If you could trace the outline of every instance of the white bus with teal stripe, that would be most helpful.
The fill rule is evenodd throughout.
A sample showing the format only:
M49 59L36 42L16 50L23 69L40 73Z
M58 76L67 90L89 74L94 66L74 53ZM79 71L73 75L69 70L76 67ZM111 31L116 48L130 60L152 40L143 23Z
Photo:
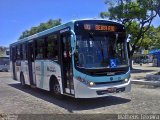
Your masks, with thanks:
M103 20L97 20L88 19L84 20L74 20L65 24L60 25L49 29L28 37L20 40L10 45L10 65L12 74L14 80L20 81L21 85L24 86L28 85L32 86L52 92L54 96L62 97L64 95L70 96L76 98L89 98L102 97L115 94L124 92L128 92L131 90L130 73L128 58L126 35L125 27L121 24L115 22Z

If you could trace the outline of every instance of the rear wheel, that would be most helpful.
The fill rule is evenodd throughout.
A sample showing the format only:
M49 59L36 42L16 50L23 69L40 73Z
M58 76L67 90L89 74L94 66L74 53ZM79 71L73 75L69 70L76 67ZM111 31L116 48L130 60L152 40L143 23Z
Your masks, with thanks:
M20 80L22 87L25 87L26 86L25 83L24 75L22 73L20 76Z

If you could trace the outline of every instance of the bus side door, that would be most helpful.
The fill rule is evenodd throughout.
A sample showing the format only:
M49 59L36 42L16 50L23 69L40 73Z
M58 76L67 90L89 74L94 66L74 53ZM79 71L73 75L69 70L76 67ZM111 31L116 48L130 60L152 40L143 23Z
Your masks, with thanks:
M29 41L27 45L28 59L28 70L29 74L28 72L29 78L28 76L30 83L30 85L34 85L34 87L36 83L35 80L35 64L34 60L35 62L34 57L34 42L33 41Z
M61 69L62 81L63 89L64 93L71 94L69 95L74 95L74 91L73 76L72 64L71 49L71 38L69 32L68 32L61 34L60 39L61 39L60 42L61 40L60 49L61 52L60 57Z

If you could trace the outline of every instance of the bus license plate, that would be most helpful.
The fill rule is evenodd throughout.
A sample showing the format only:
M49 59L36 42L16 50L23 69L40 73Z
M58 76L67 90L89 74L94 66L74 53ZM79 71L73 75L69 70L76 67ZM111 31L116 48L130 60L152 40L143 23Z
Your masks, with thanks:
M107 91L107 93L115 93L117 89L115 88L108 88Z
M117 93L124 92L125 91L125 87L119 88L112 87L114 88L109 88L105 90L103 90L97 91L98 96L99 95L102 95L110 93Z

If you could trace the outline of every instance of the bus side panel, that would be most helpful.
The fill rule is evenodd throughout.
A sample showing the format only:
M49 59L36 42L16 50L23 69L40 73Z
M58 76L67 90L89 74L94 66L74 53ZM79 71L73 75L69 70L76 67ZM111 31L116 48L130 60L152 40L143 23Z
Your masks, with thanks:
M25 84L30 85L29 76L28 66L28 62L29 61L25 60L21 62L21 70L24 76L25 82Z
M32 62L32 68L33 78L33 82L36 86L36 80L35 67L35 62L36 61Z
M52 75L56 76L57 79L59 83L61 88L61 93L62 91L62 84L61 79L60 66L57 64L49 60L43 61L45 60L38 60L35 62L35 66L36 80L36 85L37 87L45 90L49 90L50 89L49 86L50 88L49 82L50 84L50 79Z
M36 83L36 87L41 88L42 88L42 87L41 83L42 85L41 81L43 80L40 80L44 78L42 76L41 78L41 73L42 69L41 71L42 68L40 68L44 66L41 66L41 60L35 60L35 73ZM42 64L43 64L43 63L42 62Z
M47 62L46 60L44 64L45 68L45 73L44 71L45 78L43 79L45 79L43 88L46 89L50 90L49 89L49 86L50 82L49 84L50 80L50 77L53 75L56 77L60 85L61 90L61 94L63 94L62 84L61 77L61 72L60 65L50 60L47 60Z

